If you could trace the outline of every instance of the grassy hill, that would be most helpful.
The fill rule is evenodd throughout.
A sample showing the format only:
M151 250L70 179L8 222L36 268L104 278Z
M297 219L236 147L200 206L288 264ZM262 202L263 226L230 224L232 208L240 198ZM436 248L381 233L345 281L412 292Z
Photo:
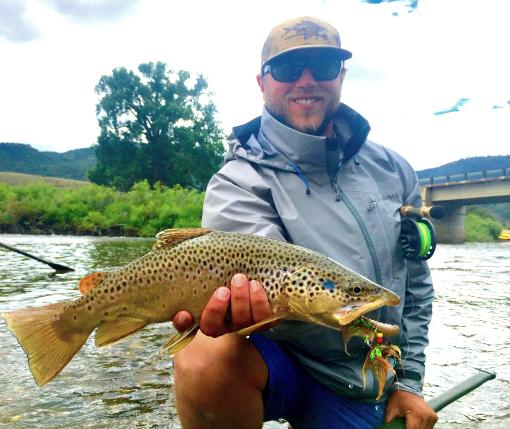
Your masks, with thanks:
M87 172L96 162L94 147L71 150L63 153L44 151L38 151L27 144L11 143L0 143L0 171L7 172L13 172L47 176L81 180L87 180Z
M71 179L36 175L22 173L6 172L0 172L0 183L5 183L14 186L22 186L35 183L46 183L56 187L65 188L74 188L90 184L90 182Z

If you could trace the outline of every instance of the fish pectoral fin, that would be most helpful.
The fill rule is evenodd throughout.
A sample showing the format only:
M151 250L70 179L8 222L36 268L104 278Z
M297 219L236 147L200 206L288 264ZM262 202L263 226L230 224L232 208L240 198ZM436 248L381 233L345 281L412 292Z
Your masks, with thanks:
M118 341L144 328L148 323L147 321L139 319L127 317L123 317L121 318L102 323L96 331L95 338L95 343L98 348Z
M265 328L267 329L273 326L275 321L283 319L288 313L284 312L278 312L267 318L247 327L235 331L237 335L242 336L247 336L257 331Z
M204 235L212 231L206 228L183 228L181 229L170 229L164 230L160 232L155 236L157 240L153 246L153 250L172 247L184 241Z
M171 336L161 350L163 352L167 351L171 357L188 345L192 341L196 334L199 328L199 323L194 323L191 327L186 330L182 332L179 332Z
M90 274L89 274L84 277L80 279L78 287L81 293L85 295L86 294L95 287L102 283L106 277L108 273L106 272L95 272Z

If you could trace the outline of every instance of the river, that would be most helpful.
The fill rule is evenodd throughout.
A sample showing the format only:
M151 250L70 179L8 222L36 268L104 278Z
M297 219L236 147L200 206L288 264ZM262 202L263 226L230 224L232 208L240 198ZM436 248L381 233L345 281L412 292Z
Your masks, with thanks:
M4 322L0 320L0 427L39 428L180 428L171 391L172 371L170 360L158 351L172 331L171 324L152 326L120 343L98 350L90 340L56 379L42 388L36 386L28 369L25 355L14 338L7 330ZM436 290L433 319L430 329L426 381L424 392L427 399L437 395L475 373L478 368L496 372L498 378L487 383L441 412L437 428L510 428L510 243L439 245L430 263ZM0 247L0 312L33 305L42 305L79 296L76 285L79 279L89 272L108 270L122 265L147 252L153 241L148 239L12 235L0 235L0 241L52 261L73 267L76 271L57 275L47 266ZM270 422L265 428L285 427Z

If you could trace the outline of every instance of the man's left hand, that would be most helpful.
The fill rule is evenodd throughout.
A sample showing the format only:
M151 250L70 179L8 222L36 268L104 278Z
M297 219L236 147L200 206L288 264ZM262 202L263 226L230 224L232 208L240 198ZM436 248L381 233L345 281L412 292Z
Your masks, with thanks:
M426 402L423 398L410 392L397 390L391 394L387 402L384 422L388 422L398 417L403 417L406 421L406 429L432 429L437 421L438 420L438 416Z

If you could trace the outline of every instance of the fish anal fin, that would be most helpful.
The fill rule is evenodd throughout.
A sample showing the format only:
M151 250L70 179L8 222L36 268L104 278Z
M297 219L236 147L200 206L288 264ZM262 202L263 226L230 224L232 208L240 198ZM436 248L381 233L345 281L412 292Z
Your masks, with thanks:
M207 228L185 228L183 229L169 229L159 232L156 236L157 241L153 246L153 250L163 248L172 247L184 241L204 235L212 231Z
M105 322L100 325L96 331L95 338L95 343L97 347L100 347L108 345L118 341L144 328L148 323L147 321L135 318L125 317Z
M259 330L268 329L274 326L276 321L283 319L288 313L282 312L278 312L269 317L249 326L236 331L235 331L237 335L242 336L247 336Z
M162 348L162 352L166 351L171 357L188 345L192 341L196 334L199 328L199 324L196 323L183 332L179 332L173 335L169 338L167 342Z
M63 302L42 307L25 308L2 314L8 328L15 336L27 355L30 369L37 384L41 386L52 380L61 371L84 344L91 333L93 329L80 331L73 330L66 325L65 320L60 317L67 302Z
M104 272L96 272L89 274L82 278L79 282L79 289L82 294L86 294L95 287L102 283L106 277L108 273Z

